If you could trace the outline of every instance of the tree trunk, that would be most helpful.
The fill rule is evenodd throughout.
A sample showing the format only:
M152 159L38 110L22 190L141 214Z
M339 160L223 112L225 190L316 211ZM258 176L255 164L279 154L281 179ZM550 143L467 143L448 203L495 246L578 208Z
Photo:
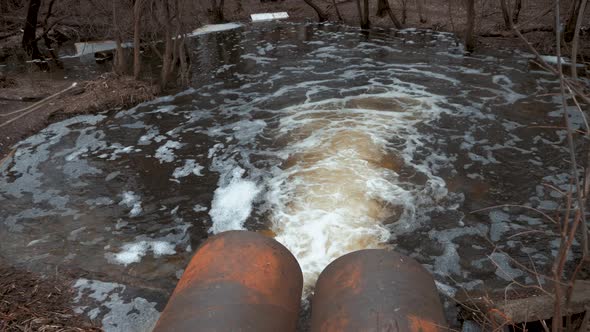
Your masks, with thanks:
M24 29L22 41L22 46L25 52L32 57L33 60L41 59L41 55L37 45L36 34L36 30L38 19L38 14L40 7L40 0L30 0L29 3Z
M363 25L363 18L362 9L361 0L356 0L358 16L359 18L359 25L362 29Z
M473 52L475 49L475 42L476 44L474 32L475 20L475 7L474 0L466 0L467 14L467 21L465 35L465 47L468 52Z
M511 30L512 26L511 21L511 16L507 2L506 1L508 0L500 0L502 14L504 22L504 30Z
M57 56L52 46L52 42L50 36L49 38L49 33L52 27L53 26L49 24L49 20L52 15L52 10L56 0L50 0L47 11L43 23L43 31L42 38L51 58L55 62L58 67L63 68L63 65Z
M579 44L580 36L580 32L583 21L584 16L587 5L587 0L583 0L580 7L579 11L572 44L572 53L571 57L572 61L571 72L574 79L578 79L577 70L577 59Z
M182 86L187 86L190 81L190 57L189 53L186 48L186 35L184 30L183 21L183 13L180 7L179 0L175 0L176 5L175 9L177 13L177 31L180 36L178 46L177 56L179 64L179 81Z
M323 22L327 21L327 16L316 4L311 1L313 0L304 0L305 3L314 9L314 10L318 16L318 20L319 22Z
M135 0L133 11L134 19L134 40L133 44L134 50L134 79L138 81L141 69L140 46L140 37L141 19L141 15L142 5L143 0Z
M387 5L383 3L389 0L378 0L378 7L376 15L379 17L384 17L387 13Z
M224 0L211 0L211 9L209 10L211 19L211 23L216 24L222 23L225 21L224 16ZM219 1L219 3L216 2Z
M512 15L512 20L513 24L517 24L519 19L519 15L522 8L522 0L516 0L515 2L514 9Z
M360 27L364 29L368 29L370 28L369 11L369 0L364 0L364 4L363 21L363 25Z
M8 0L0 0L0 13L4 14L8 12Z
M335 8L335 11L337 15L338 20L341 22L343 22L343 19L340 12L336 2L336 0L332 0L334 8Z
M369 29L370 27L370 22L368 16L368 0L363 0L363 4L361 6L361 0L357 0L357 9L359 17L359 22L361 29Z
M576 25L579 11L581 6L582 0L574 0L570 13L569 13L564 32L564 39L567 43L572 41L574 36L574 32Z
M401 23L403 25L405 25L407 20L407 0L400 0L402 8L402 12Z
M172 53L173 42L172 37L172 26L171 22L170 11L167 1L164 1L162 11L164 12L165 26L165 48L163 56L163 62L162 66L161 79L160 90L164 90L168 84L169 78L171 73L171 69L173 64Z
M397 29L401 29L404 27L403 26L400 22L395 15L395 14L391 8L388 0L379 0L382 4L380 5L384 6L384 9L388 14L392 22Z
M416 4L419 15L420 24L421 23L426 23L427 21L423 14L423 7L422 0L416 0ZM451 0L447 0L449 1Z
M448 7L448 15L451 26L451 32L455 33L456 32L454 22L453 16L453 12L452 1L448 0L450 1L447 1Z
M113 0L112 2L113 22L116 45L114 64L114 70L116 74L122 75L125 69L123 49L122 46L122 39L120 31L118 24L117 11L117 5L116 7L117 0Z

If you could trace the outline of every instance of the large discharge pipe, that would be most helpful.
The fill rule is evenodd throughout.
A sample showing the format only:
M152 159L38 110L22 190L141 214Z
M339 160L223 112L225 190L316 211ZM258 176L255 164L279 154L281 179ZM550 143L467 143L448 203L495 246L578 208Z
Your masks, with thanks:
M311 332L387 331L394 332L432 332L447 331L441 303L432 275L414 260L397 253L384 250L361 250L343 256L335 260L320 274L312 301Z
M257 233L242 231L232 231L222 233L207 240L198 250L186 269L156 325L154 331L254 331L258 332L295 331L297 322L302 292L303 279L301 270L296 260L288 250L275 240Z

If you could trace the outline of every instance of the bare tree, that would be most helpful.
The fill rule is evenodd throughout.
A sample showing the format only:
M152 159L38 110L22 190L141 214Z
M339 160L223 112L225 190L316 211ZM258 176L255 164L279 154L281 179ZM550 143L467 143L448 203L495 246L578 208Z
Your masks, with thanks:
M312 0L304 0L305 3L311 7L315 11L318 16L318 21L321 22L327 21L327 16L319 6L315 4Z
M343 22L343 19L340 12L336 2L336 0L332 0L333 6L334 6L337 17L340 22Z
M504 29L507 30L511 29L511 18L506 0L500 0L501 9L504 22Z
M209 14L211 23L217 24L218 23L222 23L225 21L224 14L224 0L210 0L211 2L211 7L209 10Z
M465 0L466 7L467 11L467 19L465 31L465 46L467 51L470 52L474 51L475 47L475 36L474 32L475 22L475 0Z
M52 41L49 35L50 30L52 29L55 24L59 22L59 19L54 22L53 24L49 25L49 20L51 17L53 12L53 8L57 0L50 0L49 4L48 4L44 20L43 21L43 31L41 35L36 38L37 41L43 39L46 47L50 56L55 63L60 67L62 67L62 64L55 53L52 45Z
M7 13L8 11L8 1L6 0L0 0L0 13Z
M22 40L22 46L25 52L32 57L33 60L37 60L42 58L37 44L36 31L38 19L38 15L41 3L41 0L30 0L26 17Z
M575 27L577 22L578 16L579 11L580 13L580 8L582 4L582 0L574 0L571 6L569 11L568 18L565 25L565 29L563 33L564 40L567 42L571 42L573 40Z
M571 74L574 79L577 79L577 59L579 46L580 34L584 16L586 9L588 1L587 0L583 0L579 9L578 16L574 33L572 44L571 58L572 58Z
M398 0L398 1L400 4L402 10L401 15L401 22L404 26L406 24L407 16L407 0Z
M512 24L517 24L518 22L519 15L522 5L521 0L515 0L513 9L507 1L508 0L500 0L501 9L504 22L504 26L505 30L509 30L512 28Z
M383 11L388 14L392 22L397 29L401 29L404 27L403 26L400 22L395 15L395 14L391 8L388 0L379 0L379 6L377 7L381 6Z
M361 0L356 1L357 5L358 15L359 15L360 27L363 29L370 29L369 10L368 0L363 0L363 5L361 5Z
M133 46L134 48L134 79L139 79L141 68L140 45L141 14L143 5L143 0L135 0L133 10L134 32Z
M387 13L386 4L384 4L384 0L378 0L378 8L376 14L379 17L384 17Z
M519 20L519 15L522 8L522 0L515 0L514 8L513 11L512 16L512 20L514 24L517 24Z
M112 0L113 29L116 43L116 47L114 63L113 68L116 74L122 75L125 71L125 61L122 44L122 38L119 19L118 14L118 8L116 0Z
M428 20L424 17L423 10L423 5L422 1L424 0L414 0L416 1L416 5L419 16L419 19L421 23L426 23L427 21ZM451 0L447 0L449 1Z
M165 47L162 60L161 83L161 90L165 89L169 81L170 75L172 71L174 63L173 54L173 45L174 41L172 33L172 18L170 12L170 7L168 1L156 1L160 3L160 16L163 20L162 23L164 26L164 37Z
M364 0L363 3L364 7L363 16L363 24L366 29L370 28L371 22L370 24L369 13L369 0Z

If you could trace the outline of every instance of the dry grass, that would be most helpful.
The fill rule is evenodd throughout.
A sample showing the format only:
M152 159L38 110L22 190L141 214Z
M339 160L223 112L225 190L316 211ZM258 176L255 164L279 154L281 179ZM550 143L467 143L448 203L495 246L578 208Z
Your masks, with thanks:
M72 293L70 285L66 282L57 278L53 279L44 279L27 271L11 267L0 260L0 331L7 332L40 331L45 332L102 331L93 325L87 318L75 313L72 308Z

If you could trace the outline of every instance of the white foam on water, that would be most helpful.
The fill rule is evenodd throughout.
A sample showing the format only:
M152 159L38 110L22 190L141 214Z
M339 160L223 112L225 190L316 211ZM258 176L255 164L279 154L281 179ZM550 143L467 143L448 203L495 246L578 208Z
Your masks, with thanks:
M238 167L232 171L232 177L229 183L225 186L220 187L215 190L211 209L209 213L211 217L213 224L209 231L215 234L225 231L244 229L244 223L250 214L252 209L252 205L254 200L261 190L254 182L242 178L246 170Z
M208 210L208 208L202 205L198 204L196 204L193 208L192 210L195 212L203 212Z
M175 168L173 172L172 177L176 179L188 176L192 174L196 176L203 176L202 171L204 167L200 165L193 159L186 159L185 162L184 166Z
M181 148L184 144L178 142L169 140L164 145L159 147L156 152L154 157L158 159L161 162L159 163L172 162L175 158L174 150L177 149Z
M142 210L140 196L136 195L133 191L128 191L123 193L121 202L118 204L123 205L124 205L132 208L128 215L131 217L135 217L141 214Z
M272 63L272 62L277 60L277 58L268 57L262 56L252 53L248 53L240 56L242 57L240 58L254 61L257 65L266 65Z
M111 256L114 262L126 266L130 264L140 262L143 257L146 256L149 251L152 251L154 257L158 257L166 255L172 255L176 253L174 244L163 241L138 241L140 242L126 244L122 247L122 251Z
M106 332L112 332L127 331L132 332L151 331L155 325L158 319L160 314L156 309L156 303L147 300L141 297L128 298L130 292L126 292L127 287L121 284L81 278L77 280L73 287L77 290L77 295L73 302L80 304L92 303L91 307L85 306L78 306L73 309L78 313L84 313L93 320L101 316L101 328Z

